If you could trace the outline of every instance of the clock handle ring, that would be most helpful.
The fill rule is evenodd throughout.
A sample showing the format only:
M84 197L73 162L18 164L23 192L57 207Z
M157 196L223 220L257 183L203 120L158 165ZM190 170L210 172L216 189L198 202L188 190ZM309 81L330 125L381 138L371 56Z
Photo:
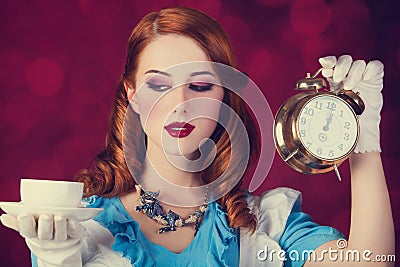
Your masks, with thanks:
M325 69L326 68L322 68L318 69L316 73L312 76L309 78L316 78L316 77L321 71Z
M310 75L312 74L308 72L305 78L298 81L297 82L295 86L295 90L315 90L317 93L319 89L327 88L326 87L326 83L325 79L321 78L316 78L317 76L324 68L320 68L313 76Z

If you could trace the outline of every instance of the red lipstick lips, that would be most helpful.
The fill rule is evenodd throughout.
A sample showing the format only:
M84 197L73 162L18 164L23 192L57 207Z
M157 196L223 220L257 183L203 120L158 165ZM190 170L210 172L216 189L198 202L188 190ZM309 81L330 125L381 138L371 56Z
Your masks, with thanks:
M168 132L168 134L171 136L175 138L182 138L188 136L192 131L196 127L188 123L182 122L173 122L163 128Z

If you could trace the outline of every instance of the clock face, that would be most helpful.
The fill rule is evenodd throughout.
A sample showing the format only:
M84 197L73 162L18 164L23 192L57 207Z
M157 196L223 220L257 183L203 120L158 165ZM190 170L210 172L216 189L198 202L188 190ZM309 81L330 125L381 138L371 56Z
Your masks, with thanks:
M331 95L321 95L311 99L310 101L306 103L300 112L297 127L300 139L303 145L313 156L326 160L334 160L342 157L351 151L357 140L358 126L356 117L352 109L348 104L338 97Z

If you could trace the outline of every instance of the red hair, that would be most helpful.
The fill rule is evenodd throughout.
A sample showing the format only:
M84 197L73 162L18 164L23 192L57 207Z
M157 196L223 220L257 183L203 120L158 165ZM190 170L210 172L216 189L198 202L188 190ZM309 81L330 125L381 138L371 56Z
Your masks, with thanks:
M141 172L146 151L141 142L145 136L138 115L133 118L135 127L133 134L137 137L137 143L133 145L133 151L136 158L130 172L125 161L122 145L122 133L124 117L129 103L124 86L124 82L135 85L135 77L140 56L145 47L158 35L177 34L191 38L199 44L208 56L210 61L216 62L235 67L233 53L226 34L217 22L205 14L193 9L182 7L174 7L151 13L145 16L132 31L127 46L127 57L123 75L117 86L105 149L96 156L93 170L82 170L76 175L75 180L85 183L85 196L96 195L107 197L113 197L125 192L135 190L135 178L138 178ZM247 192L241 189L242 177L239 177L240 181L225 195L221 199L217 200L228 214L228 220L230 227L236 228L241 227L254 231L257 223L256 217L250 213L246 200ZM243 162L242 155L231 155L231 145L234 141L230 140L226 130L218 125L210 138L214 140L217 150L217 154L211 165L200 174L204 183L212 182L227 170L228 165L237 162ZM233 109L243 123L248 134L250 145L250 162L256 162L259 155L259 138L256 124L253 120L243 100L235 93L225 89L223 102ZM235 130L238 123L232 116L226 126L233 137L237 136ZM250 166L247 161L245 175L248 171ZM229 175L240 175L233 172Z

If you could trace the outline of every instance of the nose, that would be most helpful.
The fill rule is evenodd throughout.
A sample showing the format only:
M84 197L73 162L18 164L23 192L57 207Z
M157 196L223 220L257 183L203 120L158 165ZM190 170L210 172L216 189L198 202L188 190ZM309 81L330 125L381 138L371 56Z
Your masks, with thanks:
M174 114L182 115L186 115L189 107L187 89L185 85L183 85L176 88L173 90L171 95L172 99L171 104L172 102L172 109Z

